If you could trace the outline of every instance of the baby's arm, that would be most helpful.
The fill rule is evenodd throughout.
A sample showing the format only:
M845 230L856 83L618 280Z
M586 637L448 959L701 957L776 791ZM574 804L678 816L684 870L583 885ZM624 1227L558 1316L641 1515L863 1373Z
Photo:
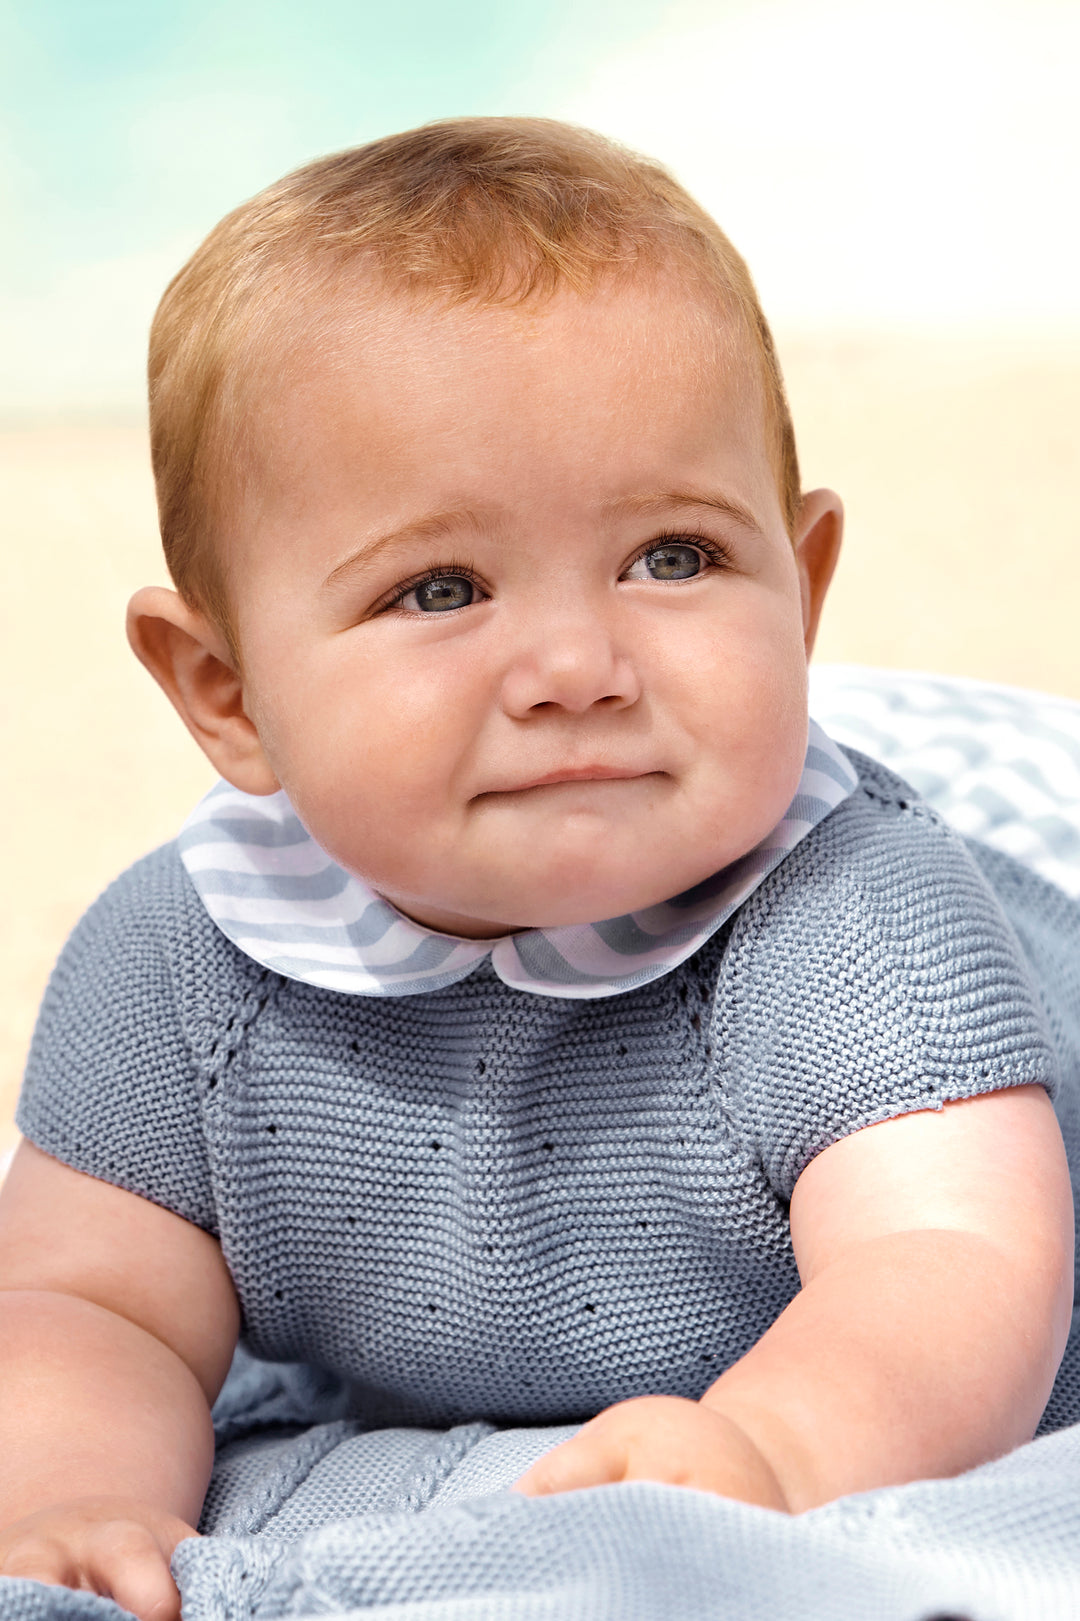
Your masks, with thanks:
M140 1197L76 1172L23 1142L0 1196L0 1572L106 1593L148 1621L179 1616L179 1599L168 1569L174 1544L194 1532L214 1457L209 1408L226 1375L239 1330L236 1295L218 1244L201 1229Z
M695 1402L648 1396L609 1408L525 1474L518 1489L536 1495L623 1479L647 1478L691 1485L790 1511L803 1510L847 1493L919 1478L954 1475L1030 1439L1048 1397L1068 1333L1072 1301L1073 1213L1068 1167L1052 1105L1041 1087L1006 1090L857 1131L816 1157L799 1179L791 1204L792 1238L804 1287L756 1346Z

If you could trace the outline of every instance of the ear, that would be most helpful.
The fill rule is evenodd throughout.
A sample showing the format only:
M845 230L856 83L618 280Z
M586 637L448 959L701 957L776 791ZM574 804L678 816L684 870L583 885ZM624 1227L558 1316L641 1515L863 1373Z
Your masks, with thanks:
M801 589L805 647L808 660L812 652L824 602L838 560L843 530L843 505L838 495L827 489L818 489L804 495L793 542Z
M137 592L127 607L127 633L132 650L162 688L197 742L222 777L243 791L261 795L276 792L280 786L267 759L254 724L245 710L242 678L221 632L204 615L189 607L175 591L150 586Z

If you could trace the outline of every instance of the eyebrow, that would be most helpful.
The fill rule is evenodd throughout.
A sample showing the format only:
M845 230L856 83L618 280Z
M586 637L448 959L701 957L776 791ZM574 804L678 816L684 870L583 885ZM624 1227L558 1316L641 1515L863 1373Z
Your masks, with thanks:
M332 588L366 571L388 554L430 541L447 538L455 529L480 527L477 515L468 509L449 509L428 516L381 535L365 543L333 569L323 582L323 589Z
M454 530L481 527L478 515L470 509L454 508L433 514L385 533L364 544L334 568L323 582L323 589L332 589L367 571L389 554L434 540L448 538ZM758 530L759 525L751 510L735 499L721 495L687 491L657 491L605 501L600 509L607 515L653 517L666 511L705 507L718 512L747 528Z
M614 514L649 517L658 516L665 511L705 507L718 512L745 527L756 530L760 528L760 524L750 509L734 498L718 494L688 491L657 491L612 500L604 504L604 511Z

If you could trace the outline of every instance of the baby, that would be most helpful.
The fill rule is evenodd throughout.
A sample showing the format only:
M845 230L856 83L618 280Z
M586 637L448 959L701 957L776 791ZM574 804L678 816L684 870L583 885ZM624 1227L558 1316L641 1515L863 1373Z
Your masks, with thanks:
M1053 1097L1069 1132L1080 1082L1052 961L1024 921L1048 910L1079 940L1078 908L1004 858L972 853L902 782L807 722L807 662L841 538L841 502L827 489L804 494L773 345L744 265L716 226L662 170L584 132L541 121L490 119L438 124L309 165L227 217L168 288L154 325L150 365L153 447L164 542L176 590L139 590L128 615L131 642L223 779L173 844L137 863L88 912L65 949L45 997L20 1108L22 1143L0 1201L0 1571L109 1593L147 1621L179 1614L168 1560L197 1524L214 1454L210 1412L241 1333L256 1356L314 1363L340 1376L371 1423L587 1423L516 1482L530 1496L647 1477L795 1513L851 1491L965 1470L1032 1437L1069 1338L1073 1191Z

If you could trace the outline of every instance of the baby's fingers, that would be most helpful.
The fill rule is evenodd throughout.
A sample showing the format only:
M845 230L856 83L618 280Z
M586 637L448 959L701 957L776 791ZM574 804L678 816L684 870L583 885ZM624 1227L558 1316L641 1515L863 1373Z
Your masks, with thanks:
M699 1489L787 1512L788 1506L774 1469L739 1426L720 1412L685 1398L647 1395L619 1403L591 1419L575 1437L543 1456L512 1488L529 1497L624 1481L649 1480Z
M692 1437L702 1421L701 1405L681 1397L645 1396L626 1400L602 1411L582 1427L578 1434L542 1457L513 1487L529 1497L634 1479L648 1479L687 1484L685 1461L689 1431Z
M169 1568L169 1557L147 1527L131 1522L114 1522L96 1527L84 1552L82 1585L109 1597L143 1621L180 1621L180 1597Z
M527 1496L541 1496L619 1481L624 1478L626 1467L626 1450L623 1439L616 1430L599 1428L588 1425L577 1435L546 1453L510 1489Z

